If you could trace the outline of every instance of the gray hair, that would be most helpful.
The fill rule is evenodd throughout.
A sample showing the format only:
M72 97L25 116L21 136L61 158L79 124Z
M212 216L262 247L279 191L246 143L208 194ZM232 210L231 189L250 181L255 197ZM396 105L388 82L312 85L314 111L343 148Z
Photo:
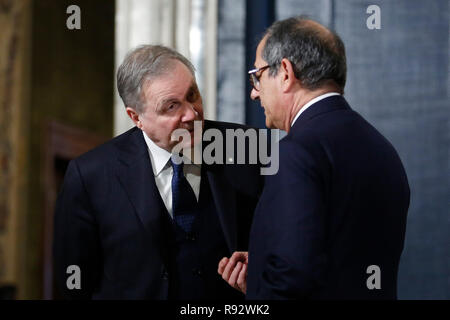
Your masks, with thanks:
M269 75L274 76L277 74L283 58L287 59L292 63L295 76L305 88L312 90L316 89L331 81L335 83L343 94L346 80L346 60L344 44L338 35L332 31L325 28L322 30L313 24L314 21L304 16L299 16L276 22L266 31L265 36L267 36L265 45L262 52L262 58L271 66L269 70Z
M189 60L176 51L170 48L158 45L143 45L134 49L127 54L123 62L118 69L117 74L117 85L119 94L125 106L133 108L138 112L143 112L145 107L142 94L144 85L149 81L167 73L173 68L173 60L177 60L183 63L190 71L195 78L195 69Z

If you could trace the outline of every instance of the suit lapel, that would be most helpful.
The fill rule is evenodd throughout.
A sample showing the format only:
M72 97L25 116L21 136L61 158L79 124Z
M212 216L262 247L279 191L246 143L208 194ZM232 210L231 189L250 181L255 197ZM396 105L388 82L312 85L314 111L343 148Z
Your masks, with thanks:
M234 190L227 180L222 170L213 170L211 166L203 164L206 168L206 174L210 187L212 196L217 209L218 217L224 233L224 236L230 252L234 252L236 250L237 242L236 209L236 195Z
M228 172L226 165L216 165L218 164L208 165L204 162L201 167L206 170L206 174L210 187L212 196L215 204L226 242L231 253L235 251L237 247L237 223L236 218L237 209L235 189L229 183L225 172ZM225 131L218 127L215 121L204 120L204 128L203 132L211 128L218 129L225 135ZM202 150L203 152L208 143L203 142Z
M138 217L147 233L153 240L162 243L159 246L161 249L163 258L167 250L164 250L167 240L163 231L163 220L168 218L168 214L157 188L146 144L141 131L137 129L131 133L130 138L117 144L119 152L117 176L121 184L125 190L133 206Z

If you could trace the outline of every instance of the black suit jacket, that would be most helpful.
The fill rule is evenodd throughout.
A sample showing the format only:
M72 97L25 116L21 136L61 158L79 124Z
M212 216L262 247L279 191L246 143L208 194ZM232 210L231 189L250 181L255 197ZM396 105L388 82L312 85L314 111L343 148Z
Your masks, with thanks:
M155 183L147 146L143 137L142 131L135 127L118 137L70 162L65 177L62 189L58 198L55 212L54 243L55 274L61 293L70 298L119 299L167 299L170 274L168 274L168 234L165 229L168 214ZM230 254L236 250L246 250L252 215L262 187L258 165L207 165L203 163L202 168L206 173L217 209L219 218ZM81 290L69 290L66 285L66 281L70 275L65 272L70 265L78 265L81 270ZM235 124L205 121L205 129L216 128L224 134L226 129L248 128Z
M315 103L298 118L288 135L280 141L280 168L277 175L267 176L263 193L256 210L250 236L247 299L370 299L374 298L395 299L398 265L403 246L410 193L404 169L395 149L381 134L350 107L342 96L332 96ZM366 269L373 264L380 268L381 289L369 289L366 282L373 272Z

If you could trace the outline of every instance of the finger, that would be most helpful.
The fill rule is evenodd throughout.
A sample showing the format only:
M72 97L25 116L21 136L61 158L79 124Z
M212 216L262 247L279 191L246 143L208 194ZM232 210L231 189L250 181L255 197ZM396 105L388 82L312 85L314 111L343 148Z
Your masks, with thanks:
M230 258L230 260L231 260L235 263L237 263L239 261L244 262L245 258L243 254L243 252L234 252Z
M246 293L246 287L247 269L247 265L245 264L244 263L238 277L237 282L238 287L245 293Z
M241 257L242 261L246 264L248 264L248 252L242 252L242 256Z
M230 276L235 267L236 263L236 261L231 258L230 258L222 274L222 278L226 281L228 282Z
M226 265L228 261L228 259L229 258L225 257L221 259L218 265L218 272L221 276L223 272Z
M240 261L244 263L248 263L248 252L243 252L243 251L241 252L234 252L231 258L230 259L237 261L235 262Z
M230 286L234 287L237 289L239 289L236 282L237 282L238 277L243 265L243 263L242 262L238 262L236 265L236 266L231 274L228 282Z
M245 261L245 264L248 264L248 252L243 252L244 257Z

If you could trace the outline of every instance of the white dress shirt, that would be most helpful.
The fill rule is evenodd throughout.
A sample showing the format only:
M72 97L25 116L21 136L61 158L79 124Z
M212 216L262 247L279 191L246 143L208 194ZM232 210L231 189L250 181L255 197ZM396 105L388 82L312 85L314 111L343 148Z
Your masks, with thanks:
M172 189L171 184L173 173L173 169L170 160L172 154L166 150L159 147L143 132L144 138L147 144L153 172L155 177L155 182L165 206L171 217L173 217L172 204ZM201 177L201 165L184 162L183 171L185 176L192 188L198 201L199 197Z
M292 122L291 127L292 127L299 116L307 109L312 105L317 102L328 97L336 95L340 95L339 93L335 92L330 92L325 94L324 94L317 97L311 100L307 103L299 110L294 119Z

